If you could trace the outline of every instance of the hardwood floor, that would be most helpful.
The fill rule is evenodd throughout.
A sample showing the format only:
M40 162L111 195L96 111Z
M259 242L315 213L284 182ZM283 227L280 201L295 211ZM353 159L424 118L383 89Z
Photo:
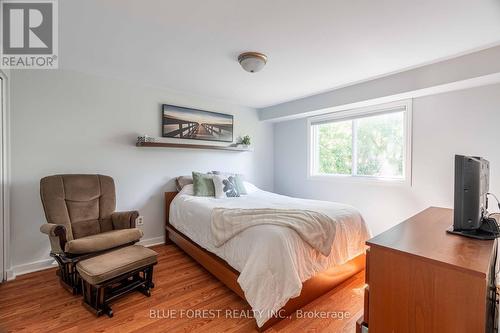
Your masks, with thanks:
M59 285L54 268L21 276L14 281L0 284L0 332L118 332L256 332L255 320L248 318L193 318L193 310L212 310L212 315L219 309L223 315L228 309L239 314L245 314L244 310L251 310L247 304L174 245L161 245L152 248L159 253L159 264L155 266L154 279L155 287L150 298L136 292L115 301L112 306L115 315L112 319L105 316L97 318L83 307L81 296L73 296ZM339 319L307 319L294 316L275 325L265 332L355 332L355 322L362 312L364 277L364 270L332 291L306 306L303 310L308 311L349 312L349 318ZM176 318L164 318L175 312L171 310L176 310ZM150 310L156 311L156 318L151 317Z

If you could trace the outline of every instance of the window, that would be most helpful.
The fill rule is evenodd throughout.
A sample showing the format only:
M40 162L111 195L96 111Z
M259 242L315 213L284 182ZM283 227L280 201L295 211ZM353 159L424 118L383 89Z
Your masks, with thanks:
M309 119L310 140L309 177L331 178L338 177L364 179L389 180L403 182L409 180L410 171L411 123L411 101L399 102L365 108L337 112Z

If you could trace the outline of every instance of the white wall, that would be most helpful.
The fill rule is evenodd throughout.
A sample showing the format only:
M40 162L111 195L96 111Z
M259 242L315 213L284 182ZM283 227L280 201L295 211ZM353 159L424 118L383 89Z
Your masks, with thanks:
M194 96L190 96L155 88L68 71L55 71L27 70L12 72L11 93L11 138L12 156L11 227L12 265L22 268L24 264L48 258L49 244L47 237L38 231L39 227L45 220L39 196L39 181L43 176L59 173L99 173L113 176L116 181L118 210L138 209L145 218L144 239L164 236L164 221L163 192L174 189L173 177L188 174L193 170L206 171L214 169L233 170L244 174L258 186L271 190L273 185L273 142L272 125L259 122L257 112L253 109L246 108ZM181 105L234 114L235 136L249 134L253 140L255 151L242 153L202 150L146 148L135 148L136 137L140 134L161 136L161 103Z
M429 206L453 207L453 158L456 153L484 156L491 162L490 191L500 194L500 84L413 99L413 186L409 187L389 185L330 182L307 180L307 158L306 119L299 119L275 124L274 138L275 150L275 191L283 194L301 197L343 202L356 206L361 211L374 234L378 234L408 217Z

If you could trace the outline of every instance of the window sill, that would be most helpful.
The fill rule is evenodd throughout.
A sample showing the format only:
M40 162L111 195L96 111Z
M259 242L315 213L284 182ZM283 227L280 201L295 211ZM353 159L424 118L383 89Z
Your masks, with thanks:
M312 181L322 181L342 183L361 184L383 185L386 186L411 186L410 179L401 179L387 178L367 176L338 175L322 174L311 174L307 176L307 180Z

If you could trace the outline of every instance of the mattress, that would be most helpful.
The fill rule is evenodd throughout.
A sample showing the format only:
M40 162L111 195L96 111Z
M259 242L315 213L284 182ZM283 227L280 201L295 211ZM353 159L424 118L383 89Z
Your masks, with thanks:
M171 203L169 221L174 227L203 248L215 254L240 273L238 281L252 310L258 326L262 325L291 298L299 296L303 282L321 272L346 262L365 252L365 241L370 238L370 233L361 215L354 207L344 204L322 201L293 198L261 190L249 183L244 182L249 194L236 198L194 197L192 185L186 185ZM249 208L302 209L320 212L329 216L335 221L336 231L331 253L327 258L302 240L296 232L289 228L273 225L260 225L249 228L235 236L220 247L216 247L210 228L212 210L217 207L226 208Z

